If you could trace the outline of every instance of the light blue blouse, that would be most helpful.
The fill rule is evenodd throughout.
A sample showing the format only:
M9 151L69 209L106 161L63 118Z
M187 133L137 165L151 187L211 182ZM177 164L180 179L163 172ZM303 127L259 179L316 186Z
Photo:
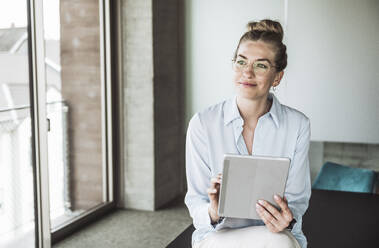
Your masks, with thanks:
M248 151L242 135L244 122L239 112L236 102L236 96L220 103L210 107L194 115L189 124L186 141L186 171L188 191L185 197L185 202L193 219L193 223L196 229L192 237L192 243L202 240L210 233L223 228L236 228L265 224L260 220L226 218L219 224L213 227L208 212L209 200L206 189L210 187L210 179L222 171L224 153L248 155ZM310 121L304 114L292 108L281 104L271 92L268 96L273 102L269 112L259 118L254 134L252 155L289 157L291 161L285 192L289 207L297 221L292 230L293 234L303 248L307 247L307 241L302 231L302 217L307 209L311 193L310 175L308 154L310 139Z

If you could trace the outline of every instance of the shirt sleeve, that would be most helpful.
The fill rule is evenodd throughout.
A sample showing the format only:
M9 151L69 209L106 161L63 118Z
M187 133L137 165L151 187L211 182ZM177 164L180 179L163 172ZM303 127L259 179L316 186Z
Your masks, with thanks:
M296 146L288 177L285 195L288 201L288 205L297 223L293 226L292 232L297 239L304 239L302 233L302 217L307 210L309 201L311 194L310 172L309 165L309 159L308 155L310 142L310 122L308 118L304 118L301 125L298 137L297 138ZM299 240L301 244L306 244L306 240Z
M208 212L208 208L210 204L207 192L207 188L210 186L211 170L209 165L208 150L208 142L205 130L202 125L199 114L196 114L191 120L187 131L186 144L186 170L187 186L188 190L185 197L185 203L189 210L190 216L192 217L194 226L197 229L214 229L214 225L211 225L211 220Z

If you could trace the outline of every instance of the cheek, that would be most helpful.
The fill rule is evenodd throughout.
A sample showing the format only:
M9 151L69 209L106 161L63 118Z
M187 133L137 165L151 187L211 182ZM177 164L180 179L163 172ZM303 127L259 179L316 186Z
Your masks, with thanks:
M273 84L275 77L271 76L268 77L261 80L263 85L268 88L271 87L272 83Z
M233 72L232 79L234 84L238 84L237 83L239 80L241 75L240 74L240 73L235 72L234 74Z

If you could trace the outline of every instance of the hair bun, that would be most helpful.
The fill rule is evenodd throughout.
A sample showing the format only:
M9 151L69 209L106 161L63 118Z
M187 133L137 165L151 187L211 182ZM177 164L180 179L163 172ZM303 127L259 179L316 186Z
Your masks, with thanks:
M280 39L282 42L283 38L283 29L280 23L276 21L266 19L258 22L250 22L247 24L248 32L253 32L257 31L258 32L267 32L274 33L280 36Z

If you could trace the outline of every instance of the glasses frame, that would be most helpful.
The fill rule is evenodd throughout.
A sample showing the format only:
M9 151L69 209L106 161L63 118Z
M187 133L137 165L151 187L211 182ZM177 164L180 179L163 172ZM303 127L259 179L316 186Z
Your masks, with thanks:
M264 61L268 62L269 66L268 70L263 74L262 75L262 76L267 75L268 72L273 68L277 68L277 66L272 64L270 60L266 59L258 59L253 61L249 61L245 59L240 59L246 61L247 61L247 65L243 66L243 68L240 68L236 65L237 59L232 59L232 67L234 71L242 72L243 71L250 68L255 62L260 61ZM253 71L255 75L257 75L256 71L254 69L254 65L253 67ZM259 76L259 73L258 74Z

